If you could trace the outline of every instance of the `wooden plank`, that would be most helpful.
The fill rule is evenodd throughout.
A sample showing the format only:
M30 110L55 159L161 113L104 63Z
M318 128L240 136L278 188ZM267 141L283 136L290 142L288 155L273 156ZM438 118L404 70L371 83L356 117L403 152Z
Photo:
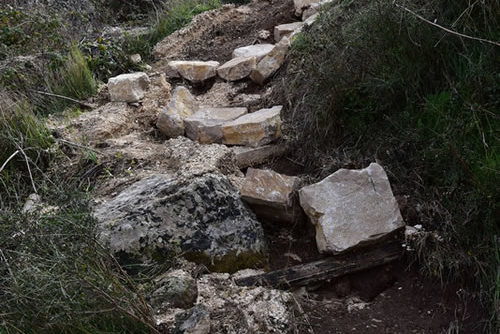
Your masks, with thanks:
M285 288L309 285L357 272L389 263L396 260L402 256L402 248L400 242L389 242L389 243L370 250L361 251L355 254L349 254L331 257L326 259L287 268L263 274L241 278L235 280L236 284L242 286L253 286L257 285L278 288Z

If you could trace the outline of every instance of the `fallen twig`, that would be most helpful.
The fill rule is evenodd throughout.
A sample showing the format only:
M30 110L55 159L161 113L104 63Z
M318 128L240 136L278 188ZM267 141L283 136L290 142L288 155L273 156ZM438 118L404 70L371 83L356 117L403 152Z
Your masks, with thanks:
M96 107L95 105L86 103L82 101L78 100L65 96L57 94L35 90L30 90L33 92L42 95L53 97L66 100L74 103L80 105L80 106L88 109L92 109Z
M393 4L397 7L413 15L423 21L427 23L445 31L452 34L465 38L482 42L488 43L496 46L500 46L500 42L488 40L486 39L475 37L464 34L458 32L442 26L434 22L427 20L427 19L411 10L410 9L396 3L396 1L393 1Z
M0 172L2 172L5 167L11 159L15 157L19 152L19 150L16 150L4 163L0 168Z

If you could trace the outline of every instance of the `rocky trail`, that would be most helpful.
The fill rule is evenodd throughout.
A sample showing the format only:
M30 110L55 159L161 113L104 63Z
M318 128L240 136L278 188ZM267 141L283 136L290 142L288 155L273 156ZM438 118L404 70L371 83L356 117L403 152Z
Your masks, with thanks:
M124 265L141 263L145 265L175 260L177 266L152 281L148 301L155 310L158 327L164 333L438 333L449 331L459 321L463 332L472 333L476 330L475 318L458 292L418 276L417 269L406 263L402 245L413 233L424 233L418 227L406 227L384 168L375 162L361 170L340 170L320 182L311 184L307 172L287 158L289 151L283 117L287 107L273 104L273 89L295 35L313 23L323 1L257 1L241 6L228 5L199 15L189 25L164 39L154 49L155 62L146 71L113 77L91 102L97 107L77 115L53 116L49 124L70 158L62 167L66 173L80 175L81 183L95 188L95 215L99 222L101 239ZM291 267L287 276L313 261L328 261L318 277L290 287L273 287L265 279L248 284L249 277ZM397 251L383 256L387 261L376 261L365 255L389 244L397 244ZM89 157L83 162L76 153L86 146ZM340 275L331 273L343 264L346 269Z

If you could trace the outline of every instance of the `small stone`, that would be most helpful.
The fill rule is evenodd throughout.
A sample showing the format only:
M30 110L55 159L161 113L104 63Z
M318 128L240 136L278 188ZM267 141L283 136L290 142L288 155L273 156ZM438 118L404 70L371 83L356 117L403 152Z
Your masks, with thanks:
M192 82L201 82L216 76L217 72L216 73L217 69L221 63L214 61L170 61L167 66L167 73L171 75L176 72L182 77Z
M250 147L236 146L231 148L235 155L236 164L242 169L252 166L259 165L273 158L278 157L283 155L287 152L288 148L287 146L278 144L271 145L267 145L259 147Z
M238 48L234 50L232 56L233 58L244 57L256 57L256 60L259 61L264 57L270 53L274 48L274 45L270 44L254 44L256 45L252 45Z
M299 191L300 203L312 223L316 228L316 242L320 253L339 253L367 243L373 243L390 233L402 228L404 224L397 202L393 195L389 181L383 167L373 162L369 167L359 170L340 169L320 182L303 188Z
M174 90L172 98L168 104L160 113L156 124L161 133L171 138L184 135L185 126L184 125L184 119L194 114L198 109L198 104L187 88L180 86Z
M150 80L146 73L140 72L135 72L137 73L124 74L108 79L108 86L110 97L111 102L136 102L140 100L144 97L145 91L149 88Z
M229 145L234 145L258 147L259 146L266 145L277 139L281 136L281 125L282 121L280 115L283 106L276 106L269 109L264 109L242 116L235 120L222 124L223 143Z
M196 282L191 276L191 275L182 269L171 271L159 277L154 280L154 291L151 296L150 299L151 304L158 310L162 310L173 307L180 308L190 308L195 304L198 294Z
M256 69L254 69L250 75L250 78L255 82L262 85L265 81L268 78L276 72L281 66L284 62L290 46L290 42L287 37L283 37L279 43L275 45L272 51L261 60L258 63Z
M186 136L201 143L221 143L223 136L221 126L223 123L237 118L244 115L248 112L247 108L220 108L202 107L199 111L184 120L186 132Z
M217 70L218 76L228 81L236 81L245 78L250 75L251 71L256 67L256 57L237 57L239 58L234 58L221 66Z
M291 33L300 28L303 26L303 22L296 22L292 23L275 26L274 31L274 38L276 42L277 42L281 41L282 37L290 35Z
M266 40L271 36L271 32L267 30L260 30L257 35L259 39Z
M196 306L176 316L176 326L172 333L176 334L210 334L210 315L207 309L202 305L196 305Z
M32 213L40 206L41 202L41 198L38 194L34 193L32 194L30 194L25 202L21 212L24 213Z
M258 217L263 219L281 222L293 222L295 219L295 215L298 211L294 199L294 194L299 182L299 178L297 177L283 175L270 170L264 170L249 168L246 175L245 180L240 190L241 197L252 209Z
M137 64L141 62L142 60L142 58L140 54L132 54L134 55L130 55L130 57L129 57L131 62L135 64Z

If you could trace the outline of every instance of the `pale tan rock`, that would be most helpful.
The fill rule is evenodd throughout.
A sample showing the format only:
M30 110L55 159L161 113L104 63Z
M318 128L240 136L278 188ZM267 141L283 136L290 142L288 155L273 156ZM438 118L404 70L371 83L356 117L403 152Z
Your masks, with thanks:
M236 81L245 78L250 75L251 71L256 67L256 57L237 57L239 58L234 58L221 66L217 70L217 74L222 78L228 81Z
M310 5L307 9L303 10L302 17L302 21L305 21L310 17L316 14L318 14L320 9L325 5L332 2L334 0L322 0L322 1L311 3Z
M196 100L186 88L182 86L178 86L174 91L172 98L168 104L160 113L156 124L161 133L171 138L183 135L185 130L184 119L192 115L198 111L198 104Z
M284 24L276 26L275 25L274 32L274 38L276 42L279 42L285 36L287 36L298 29L299 29L303 26L303 22L293 22L295 23Z
M145 91L149 88L150 80L147 74L142 72L138 72L134 73L124 74L108 79L108 86L110 97L111 102L136 102L140 100L144 97Z
M221 108L201 107L199 111L184 120L186 135L190 139L195 140L201 143L220 143L223 137L221 127L223 123L237 118L244 115L248 112L247 108Z
M321 253L337 253L349 250L359 245L375 242L386 235L403 227L404 223L396 200L393 195L389 181L383 167L373 162L369 167L359 170L341 169L318 183L303 188L299 191L300 203L310 220L316 226L316 240L318 248Z
M253 45L236 48L233 52L232 55L233 58L244 57L256 57L256 60L259 61L264 57L270 53L274 48L274 44L257 44Z
M305 9L310 7L313 4L318 3L321 1L319 0L294 0L295 14L295 15L300 17Z
M276 144L272 144L270 145L266 145L259 147L252 147L236 146L231 148L235 155L236 164L242 169L247 167L259 165L272 159L284 155L288 151L288 147L286 145Z
M141 63L142 62L142 58L140 54L131 54L129 58L132 63L137 64Z
M214 61L170 61L167 66L167 73L171 76L176 72L182 77L192 82L201 82L216 76L217 72L216 73L217 69L221 63Z
M295 221L296 216L299 212L294 199L294 194L300 181L298 177L288 176L280 174L270 170L264 170L249 168L246 175L245 180L240 190L241 197L251 208L254 211L258 218L281 222L287 222L291 223Z
M261 60L257 65L250 75L250 78L255 82L262 85L265 81L268 78L276 72L281 66L284 62L287 54L290 47L290 42L287 37L283 37L279 43L275 45L272 51Z
M270 31L264 29L259 31L258 31L257 35L259 39L266 40L271 36L271 35Z
M229 145L236 145L257 147L268 144L275 140L281 136L281 125L282 121L280 115L283 106L277 106L269 109L264 109L242 116L235 120L224 123L221 127L223 135L223 143Z

